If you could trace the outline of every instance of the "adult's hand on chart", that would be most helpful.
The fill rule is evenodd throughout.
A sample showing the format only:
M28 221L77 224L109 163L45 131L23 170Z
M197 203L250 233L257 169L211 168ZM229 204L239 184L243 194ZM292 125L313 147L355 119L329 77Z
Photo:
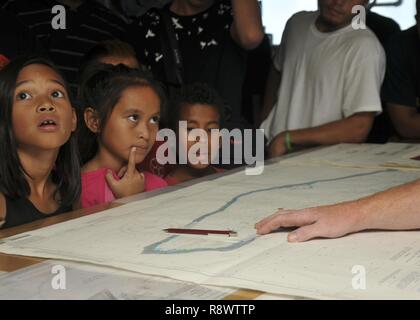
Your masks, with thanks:
M317 207L300 210L283 210L281 209L274 214L263 219L255 225L256 230L258 235L264 235L275 231L283 227L287 228L292 227L297 227L297 229L288 234L288 242L302 242L317 238L338 238L353 232L359 231L363 228L359 227L361 220L361 216L358 211L357 203L348 202L335 205Z

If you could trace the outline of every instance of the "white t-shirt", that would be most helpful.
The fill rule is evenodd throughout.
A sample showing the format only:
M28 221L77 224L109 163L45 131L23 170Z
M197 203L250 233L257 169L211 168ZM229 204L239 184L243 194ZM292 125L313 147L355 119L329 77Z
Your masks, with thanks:
M320 12L301 12L294 15L287 23L280 46L274 57L274 64L277 70L282 72L282 78L278 93L277 103L261 126L269 141L282 131L315 127L331 122L343 119L360 112L381 112L380 88L384 78L386 63L384 50L374 34L368 29L355 29L350 25L334 32L326 33L319 32L314 24Z

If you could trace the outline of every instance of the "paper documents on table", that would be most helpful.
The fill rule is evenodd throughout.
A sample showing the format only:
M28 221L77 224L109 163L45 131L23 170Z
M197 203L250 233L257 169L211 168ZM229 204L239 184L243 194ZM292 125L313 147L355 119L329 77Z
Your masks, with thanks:
M325 165L296 165L279 162L265 167L263 175L249 177L241 172L148 199L136 202L89 216L7 238L0 246L0 252L49 258L79 261L203 284L253 289L270 293L313 298L357 298L366 299L407 298L420 299L420 232L367 232L333 240L317 240L300 244L289 244L286 239L287 232L283 231L262 237L256 236L254 226L257 221L280 208L295 209L356 199L420 178L420 171L404 171L387 168L350 168ZM239 235L234 238L167 234L163 230L169 228L192 228L236 231Z
M403 169L420 169L420 144L392 143L386 144L341 144L320 149L303 155L298 157L293 157L284 161L284 163L289 163L298 165L319 164L325 164L346 167L373 168L389 167Z
M146 276L136 273L91 265L62 261L49 260L45 262L10 273L0 275L0 300L34 300L85 300L89 299L96 300L203 300L214 300L221 299L234 292L234 289L204 286L157 277Z

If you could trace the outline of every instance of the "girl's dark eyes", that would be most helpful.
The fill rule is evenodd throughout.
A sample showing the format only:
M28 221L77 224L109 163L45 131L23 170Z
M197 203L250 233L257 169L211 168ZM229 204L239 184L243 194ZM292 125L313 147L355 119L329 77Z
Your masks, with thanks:
M56 92L55 90L52 94L53 97L56 98L60 98L64 97L64 93L58 90Z
M160 118L159 116L155 116L151 118L150 121L152 124L158 124L160 122Z
M137 114L132 114L134 115L131 115L127 117L129 121L135 122L138 121L139 117Z
M136 114L132 114L134 115L131 115L127 117L129 121L136 122L140 119L140 116ZM158 124L160 120L160 117L158 116L156 116L149 119L150 123L154 124Z
M27 100L33 97L27 92L22 92L18 93L17 96L16 96L18 100ZM63 98L65 96L63 92L59 90L55 90L57 91L52 92L51 96L54 98Z
M16 97L17 97L17 100L27 100L33 97L28 93L26 92L21 92L19 93L18 93Z

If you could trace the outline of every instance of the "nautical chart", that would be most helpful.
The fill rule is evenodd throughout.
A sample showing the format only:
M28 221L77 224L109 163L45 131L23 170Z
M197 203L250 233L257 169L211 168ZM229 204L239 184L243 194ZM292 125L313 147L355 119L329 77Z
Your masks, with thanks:
M261 176L247 176L242 172L148 199L132 203L100 213L8 238L0 246L0 252L85 262L198 283L248 288L275 293L315 297L378 297L419 297L420 279L414 274L420 265L420 255L416 254L420 243L419 232L368 232L334 240L317 240L303 244L289 244L286 240L287 230L261 237L255 235L254 226L256 222L280 208L295 209L355 199L420 178L420 171L401 171L389 168L373 168L369 169L331 166L324 164L296 164L290 163L275 163L266 167ZM165 233L164 228L185 228L235 230L239 237L232 238L216 236L172 235ZM353 265L362 265L368 268L372 283L368 290L356 292L351 288L352 270Z

